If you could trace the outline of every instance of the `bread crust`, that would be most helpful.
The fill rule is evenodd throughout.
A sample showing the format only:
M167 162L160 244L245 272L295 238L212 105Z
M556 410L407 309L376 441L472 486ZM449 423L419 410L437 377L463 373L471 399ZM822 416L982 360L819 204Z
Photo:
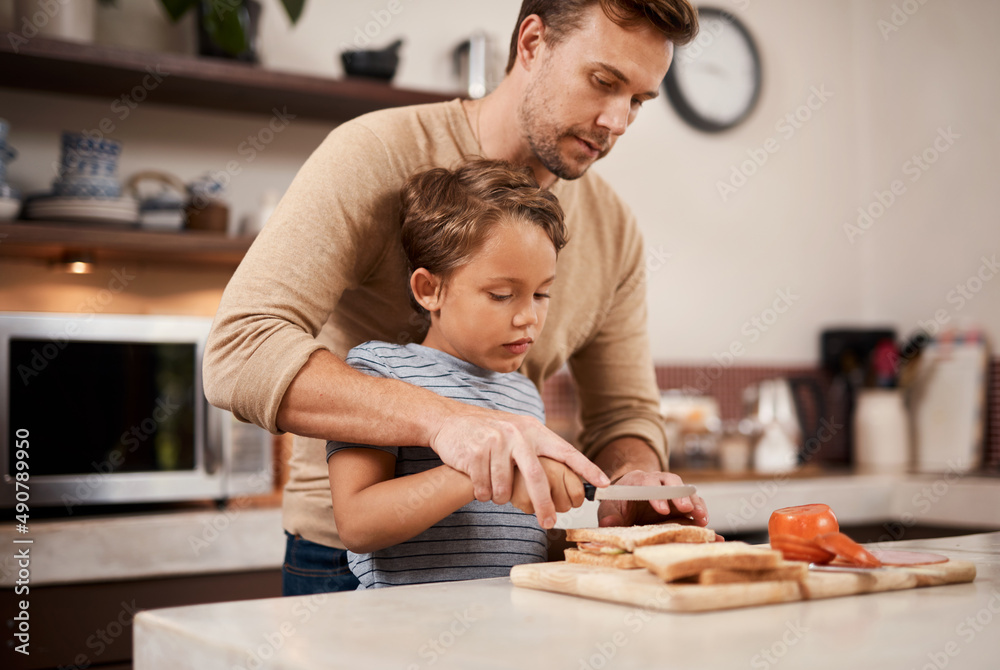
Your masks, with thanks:
M634 554L629 553L621 554L597 554L586 552L572 548L565 549L565 559L568 563L572 563L588 565L621 569L639 569L642 567L636 560Z
M758 547L754 547L742 542L727 542L706 544L664 544L636 548L636 561L667 582L699 574L706 569L713 568L746 571L752 571L776 568L783 563L781 552Z
M577 542L598 542L633 552L637 547L669 543L701 543L714 542L716 535L714 530L698 526L685 525L673 523L641 526L567 529L566 534L567 540Z
M720 584L771 581L802 581L808 576L808 567L806 563L795 561L786 561L777 567L759 570L735 570L723 568L709 568L702 571L698 576L698 584Z

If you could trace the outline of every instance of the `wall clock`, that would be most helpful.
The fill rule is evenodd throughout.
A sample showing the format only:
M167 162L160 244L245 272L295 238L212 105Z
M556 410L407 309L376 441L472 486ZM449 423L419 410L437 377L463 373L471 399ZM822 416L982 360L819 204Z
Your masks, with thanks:
M752 37L744 25L731 12L711 7L698 8L700 29L698 38L687 45L675 49L673 61L663 82L668 99L679 115L691 126L705 132L720 132L736 126L748 116L756 104L761 91L761 67L759 53Z

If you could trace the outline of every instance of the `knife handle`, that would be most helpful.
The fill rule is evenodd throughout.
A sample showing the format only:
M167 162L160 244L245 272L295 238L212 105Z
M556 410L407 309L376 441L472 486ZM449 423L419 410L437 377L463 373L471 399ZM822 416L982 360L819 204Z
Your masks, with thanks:
M583 482L585 498L590 501L594 501L597 489L597 487L592 484L588 482Z

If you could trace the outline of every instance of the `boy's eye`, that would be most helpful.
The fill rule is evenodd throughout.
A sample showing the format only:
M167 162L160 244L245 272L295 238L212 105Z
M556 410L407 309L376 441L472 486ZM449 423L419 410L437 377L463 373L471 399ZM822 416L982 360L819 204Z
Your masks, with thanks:
M595 80L598 85L605 88L609 88L612 86L611 82L606 80L599 77L595 77Z
M512 297L512 295L497 294L490 292L489 295L491 299L500 302L506 301Z
M537 299L547 299L551 296L547 293L535 293L534 296Z

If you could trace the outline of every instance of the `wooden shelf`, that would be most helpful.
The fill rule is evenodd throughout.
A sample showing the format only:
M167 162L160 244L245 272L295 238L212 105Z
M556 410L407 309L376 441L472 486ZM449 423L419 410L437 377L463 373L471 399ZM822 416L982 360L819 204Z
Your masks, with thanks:
M253 241L253 237L230 238L220 234L194 231L158 232L112 225L103 226L36 221L26 222L0 223L0 257L28 259L54 263L63 260L67 253L87 253L98 263L137 262L161 265L197 266L207 269L235 269Z
M341 122L376 109L449 100L457 96L396 88L381 82L356 78L335 79L275 71L239 62L166 53L154 53L35 37L24 44L13 46L7 39L0 40L0 87L4 87L116 99L143 85L144 80L150 89L147 100L152 103L222 111L270 115L275 107L304 119Z

